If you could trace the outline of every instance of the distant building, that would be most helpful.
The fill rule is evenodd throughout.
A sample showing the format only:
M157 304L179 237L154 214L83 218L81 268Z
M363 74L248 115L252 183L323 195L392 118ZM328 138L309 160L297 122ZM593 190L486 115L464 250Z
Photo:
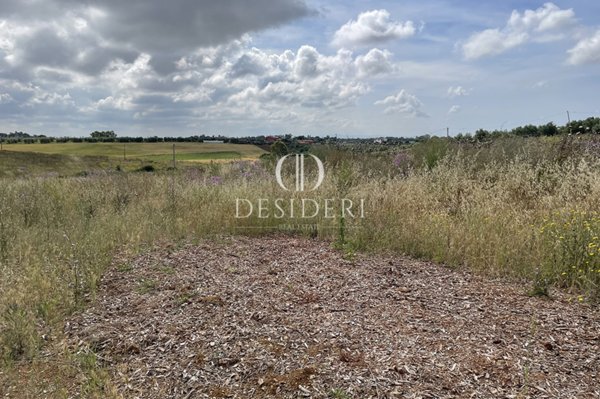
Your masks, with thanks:
M204 140L204 143L213 143L215 144L220 143L218 144L223 143L225 142L222 140Z

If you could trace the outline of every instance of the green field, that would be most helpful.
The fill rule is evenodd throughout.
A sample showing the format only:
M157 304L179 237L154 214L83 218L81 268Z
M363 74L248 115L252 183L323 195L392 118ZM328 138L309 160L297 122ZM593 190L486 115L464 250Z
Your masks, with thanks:
M243 157L242 154L236 151L219 151L217 152L204 152L196 153L198 152L176 154L176 159L180 161L190 161L197 162L208 161L225 160L246 159L250 157ZM142 157L145 159L155 161L168 161L172 160L172 154L158 154L154 155L149 155Z
M38 153L77 156L89 156L118 158L123 159L124 155L128 159L171 160L174 143L51 143L49 144L6 144L2 147L7 151L24 152L34 152ZM211 143L191 143L175 143L176 160L185 161L204 161L230 159L256 159L265 152L261 149L253 145L241 144Z
M80 175L95 171L120 169L126 171L134 171L150 163L157 169L163 169L171 166L173 143L127 143L124 148L123 143L52 143L50 144L5 144L0 152L0 178L68 176ZM239 160L251 160L256 159L266 152L254 145L214 143L175 143L176 160L193 168L193 164L212 162L223 162Z

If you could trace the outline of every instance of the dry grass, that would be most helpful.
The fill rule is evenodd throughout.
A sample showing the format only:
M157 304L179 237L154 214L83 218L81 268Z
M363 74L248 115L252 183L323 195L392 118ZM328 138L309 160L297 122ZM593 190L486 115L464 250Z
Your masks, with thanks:
M483 153L443 156L437 147L433 151L423 150L428 161L422 168L412 164L397 168L389 154L347 156L346 152L325 152L327 179L316 195L320 198L365 198L368 209L363 220L316 219L304 227L302 219L235 219L235 198L273 198L287 196L272 179L272 165L244 162L156 174L101 172L74 178L0 179L0 357L4 366L0 381L15 378L14 371L40 363L40 354L49 348L61 347L64 318L93 300L99 281L117 250L127 254L139 253L160 239L176 243L224 234L254 235L284 227L289 232L335 240L347 260L354 259L357 251L402 253L494 276L506 276L525 282L533 294L552 294L553 287L567 288L575 302L598 300L600 268L598 250L600 195L600 160L583 156L553 157L516 152L508 158L483 160ZM80 360L66 352L53 349L52 362L65 365L55 368L51 378L34 377L41 373L22 373L22 386L36 387L53 384L59 387L69 385L73 373L85 372L97 381L89 387L90 393L101 384L102 367L82 367ZM309 288L288 287L298 305L318 305L325 299ZM182 290L179 303L195 300ZM152 284L141 282L140 291L150 293ZM215 297L205 305L220 307ZM269 270L276 277L277 266Z

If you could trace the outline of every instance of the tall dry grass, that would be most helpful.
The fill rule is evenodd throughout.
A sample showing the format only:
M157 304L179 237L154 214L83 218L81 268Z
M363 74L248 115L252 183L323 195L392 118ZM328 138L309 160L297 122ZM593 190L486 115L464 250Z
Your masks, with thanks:
M366 156L337 149L320 149L320 155L326 162L327 180L317 192L303 194L309 197L366 199L365 219L313 219L235 218L235 198L299 198L303 196L282 191L274 180L272 163L239 163L160 173L97 173L86 177L62 178L0 179L0 358L8 370L23 361L36 358L40 349L59 337L64 317L91 300L102 274L116 251L137 252L159 240L181 241L225 234L263 234L283 226L286 230L334 240L345 250L394 251L488 274L522 279L543 295L551 286L571 287L577 295L593 300L599 299L600 265L598 250L600 231L600 160L583 154L559 157L549 149L541 151L538 145L505 143L486 148L442 148L438 142L432 150L418 147L401 155L381 153ZM536 154L527 154L529 146Z

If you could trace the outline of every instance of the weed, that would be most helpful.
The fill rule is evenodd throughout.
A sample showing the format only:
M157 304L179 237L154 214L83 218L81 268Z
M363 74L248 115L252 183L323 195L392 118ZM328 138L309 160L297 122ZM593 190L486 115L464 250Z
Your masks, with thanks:
M186 291L182 293L176 298L176 302L177 306L181 306L192 301L198 295L197 292L192 292Z
M168 265L163 265L159 267L160 272L166 275L173 275L177 272L176 271L172 266Z
M31 316L27 310L21 305L14 303L10 303L3 312L0 319L1 323L4 327L0 336L1 351L2 357L7 363L22 358L28 358L34 355L39 345L39 338Z
M145 294L150 292L154 290L156 288L157 284L156 280L143 278L138 283L137 292L141 294Z
M117 270L122 273L126 273L132 271L133 269L132 265L129 263L124 263L117 266Z
M551 283L549 279L542 274L538 268L534 277L532 286L529 292L528 291L529 296L536 297L549 297L549 287Z
M346 392L343 390L339 388L335 388L331 390L328 395L330 398L337 399L350 399L350 395Z

